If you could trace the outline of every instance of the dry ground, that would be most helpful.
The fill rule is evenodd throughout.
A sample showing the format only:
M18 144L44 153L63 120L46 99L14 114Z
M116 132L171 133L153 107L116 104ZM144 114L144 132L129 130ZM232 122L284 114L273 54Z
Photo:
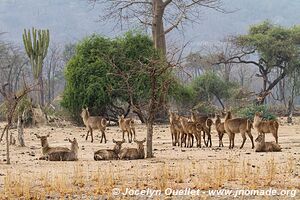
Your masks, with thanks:
M228 150L228 135L224 136L224 147L219 149L217 134L213 128L213 148L183 148L171 146L171 138L168 125L157 125L154 129L154 152L155 158L142 160L126 161L121 160L113 161L93 161L93 152L99 149L113 147L112 138L121 140L122 134L118 127L109 127L106 133L108 144L100 144L98 130L93 144L85 140L86 130L82 127L76 127L72 126L63 128L45 127L30 129L25 129L25 135L26 147L11 146L11 165L5 165L5 143L0 143L0 199L17 199L21 197L25 199L55 199L62 197L69 199L75 199L88 198L99 199L104 196L110 199L125 199L129 198L144 199L148 197L123 195L112 196L112 188L119 188L122 192L127 187L133 189L159 189L163 191L167 188L178 189L190 188L202 190L201 196L205 199L232 199L228 196L218 196L210 197L207 192L210 189L295 189L298 193L295 199L300 199L300 124L290 126L284 125L279 128L279 142L284 151L276 153L255 153L248 137L243 149L239 149L241 142L241 135L236 135L235 141L236 147L232 150ZM79 143L79 162L50 162L36 159L41 155L41 147L39 139L35 138L34 133L43 134L51 133L48 141L51 146L71 146L65 139L76 137ZM199 199L199 196L175 196L159 195L154 198L159 199ZM139 124L136 130L138 139L146 138L146 127ZM265 196L264 199L290 199L290 196ZM261 196L238 196L242 199L261 199ZM267 135L266 140L275 140L271 135ZM1 133L5 123L0 123ZM135 147L135 144L127 144L123 145ZM257 134L253 129L252 133L256 138ZM14 133L16 138L16 130L12 130Z

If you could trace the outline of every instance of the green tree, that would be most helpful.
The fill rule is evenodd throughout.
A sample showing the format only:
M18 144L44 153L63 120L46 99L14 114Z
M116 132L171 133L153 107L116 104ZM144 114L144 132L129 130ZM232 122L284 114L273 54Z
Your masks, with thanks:
M220 77L211 71L209 71L204 74L198 77L192 82L192 86L194 90L197 95L197 99L201 100L202 101L207 101L211 102L215 96L218 101L224 110L225 109L224 100L230 98L237 86L235 83L227 81L222 80Z
M68 109L75 116L79 116L80 109L84 106L88 106L98 114L110 114L114 111L118 111L122 105L126 103L128 105L128 109L141 115L147 125L147 157L153 157L152 146L153 124L157 113L163 108L166 103L169 92L169 86L174 80L171 70L172 66L166 63L162 56L154 47L153 43L149 37L138 33L136 34L129 32L122 37L111 39L95 35L87 38L78 44L75 55L71 59L68 64L66 70L66 78L67 84L64 92L62 105Z
M259 68L256 76L262 78L263 84L260 92L257 96L257 103L262 105L265 101L265 98L270 94L272 89L283 79L297 68L299 68L299 55L300 33L300 26L294 26L290 28L287 28L272 24L268 21L250 27L248 34L242 35L232 38L231 42L239 49L239 52L228 59L221 58L222 62L227 63L243 63L253 65Z

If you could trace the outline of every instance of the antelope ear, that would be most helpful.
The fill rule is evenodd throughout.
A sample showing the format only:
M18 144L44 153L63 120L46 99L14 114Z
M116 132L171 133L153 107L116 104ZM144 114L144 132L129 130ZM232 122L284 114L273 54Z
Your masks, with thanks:
M39 139L42 138L37 134L33 134Z
M46 137L50 137L50 136L49 132L46 136Z
M117 143L116 142L113 138L113 141L112 139L113 143Z
M71 144L73 141L68 138L68 140Z

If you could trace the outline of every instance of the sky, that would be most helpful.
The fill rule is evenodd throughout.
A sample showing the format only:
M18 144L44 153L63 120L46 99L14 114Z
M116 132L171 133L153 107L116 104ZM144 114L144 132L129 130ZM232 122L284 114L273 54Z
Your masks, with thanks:
M113 30L113 24L105 24L99 22L99 14L102 10L100 5L91 6L87 0L0 0L0 32L4 32L7 34L1 35L1 39L7 40L18 44L22 44L22 33L24 28L29 28L33 27L40 28L49 28L52 42L63 44L80 40L84 37L94 33L96 33L112 37L120 34L121 30ZM229 35L243 34L247 32L249 25L257 23L267 19L281 25L288 26L299 24L300 14L300 0L223 0L223 5L227 10L236 12L228 14L219 13L211 10L203 10L203 14L197 24L187 24L183 32L173 32L169 38L173 41L178 41L183 42L190 41L193 47L197 47L205 43L220 41Z

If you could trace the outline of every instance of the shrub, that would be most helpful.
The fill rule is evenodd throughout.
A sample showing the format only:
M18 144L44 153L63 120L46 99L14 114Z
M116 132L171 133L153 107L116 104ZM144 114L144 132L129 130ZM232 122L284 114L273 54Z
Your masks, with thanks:
M270 112L270 110L267 106L263 105L251 105L246 107L240 108L237 109L236 112L239 117L247 118L253 120L254 116L256 112L262 112L263 116L263 118L268 120L272 120L277 118L274 114Z

